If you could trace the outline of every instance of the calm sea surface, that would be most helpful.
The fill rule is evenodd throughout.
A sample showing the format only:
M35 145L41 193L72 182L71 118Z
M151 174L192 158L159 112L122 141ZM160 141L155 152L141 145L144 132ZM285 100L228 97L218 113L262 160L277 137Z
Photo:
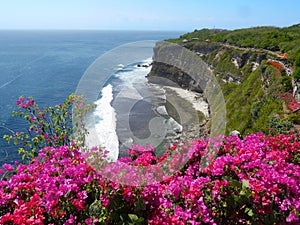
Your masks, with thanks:
M68 95L74 92L80 79L88 67L100 56L106 52L118 46L131 42L147 40L162 40L177 37L184 32L158 31L8 31L2 30L0 33L0 126L4 126L16 131L22 129L24 125L21 120L11 117L12 110L16 109L15 103L20 95L27 96L33 96L36 101L41 107L46 106L51 106L63 102ZM16 147L8 144L1 137L9 131L0 127L0 165L6 162L12 162L19 158Z

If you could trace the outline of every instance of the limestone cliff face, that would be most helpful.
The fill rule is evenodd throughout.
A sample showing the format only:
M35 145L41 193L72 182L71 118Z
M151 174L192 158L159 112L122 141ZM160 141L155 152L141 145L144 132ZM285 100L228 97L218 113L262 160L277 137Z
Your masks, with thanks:
M161 85L161 80L157 81L156 81L155 77L158 76L166 79L162 80L165 82L164 85L174 86L173 82L177 85L178 85L182 88L186 89L200 93L204 92L203 91L200 86L196 84L196 83L189 75L182 71L174 67L172 67L163 63L159 62L153 62L151 71L148 77L149 80L154 83L158 83L158 81Z
M242 82L245 77L245 73L248 73L255 70L262 62L263 60L267 60L269 58L267 54L248 50L235 49L235 48L218 43L202 42L195 42L191 43L185 43L181 45L193 51L197 55L203 59L203 61L207 63L209 67L219 79L221 83L222 82L236 83L238 84ZM152 69L148 77L151 82L156 82L155 76L166 78L166 79L174 82L182 88L192 90L201 93L204 91L201 88L189 75L178 69L160 62L153 61ZM154 54L159 50L155 49Z
M290 91L289 82L291 79L289 73L276 68L269 63L271 61L276 61L285 67L284 62L269 51L268 50L238 47L218 42L200 41L191 41L180 44L192 51L202 59L208 66L216 77L222 88L226 102L227 120L227 134L233 130L238 130L243 134L261 131L268 132L273 125L276 126L270 122L274 116L278 117L284 103L282 97L285 91ZM148 79L152 82L162 83L157 77L165 78L167 86L169 81L173 82L183 88L202 93L204 92L197 83L187 74L177 68L158 62L154 61Z

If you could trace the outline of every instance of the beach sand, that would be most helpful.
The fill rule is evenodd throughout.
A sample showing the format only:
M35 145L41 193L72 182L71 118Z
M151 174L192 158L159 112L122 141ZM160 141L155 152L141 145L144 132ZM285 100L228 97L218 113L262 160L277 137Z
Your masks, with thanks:
M187 140L196 139L204 136L203 129L204 124L208 121L209 117L209 108L208 104L204 99L202 95L198 93L180 88L167 86L162 86L166 92L166 101L167 99L166 107L169 115L174 118L177 122L181 124L183 128L180 139L183 140ZM202 113L202 116L199 116L199 110Z
M209 116L209 107L207 102L206 102L201 94L191 91L182 88L167 86L163 87L166 89L169 89L175 91L178 96L190 102L195 110L200 111L204 114L207 119Z

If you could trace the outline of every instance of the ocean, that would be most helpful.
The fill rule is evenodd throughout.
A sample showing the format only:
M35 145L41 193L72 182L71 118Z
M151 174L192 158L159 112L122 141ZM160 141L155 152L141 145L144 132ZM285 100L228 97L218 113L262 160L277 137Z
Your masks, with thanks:
M8 132L3 126L15 131L24 130L24 122L11 116L11 112L16 109L16 102L19 96L32 96L40 107L52 106L61 103L72 93L76 92L78 84L86 72L97 59L117 47L132 42L151 40L163 40L177 37L184 32L174 31L93 31L89 30L77 31L71 31L1 30L0 36L0 164L13 162L20 159L16 146L10 145L1 137ZM137 60L129 65L122 64L115 60L117 68L114 74L104 74L110 79L98 79L103 83L99 90L99 98L94 102L98 105L93 114L93 128L97 135L104 134L100 143L106 145L107 150L112 149L113 158L123 155L126 148L138 140L148 140L149 135L149 121L159 111L161 116L165 113L162 107L163 101L163 90L146 83L145 77L152 67L140 65L150 65L150 54L146 59L143 53L140 59L138 54ZM177 124L169 118L165 122L169 124L170 129ZM131 101L131 109L125 110L122 106ZM132 137L128 136L128 130L124 129L124 121L127 123L125 127L130 127ZM134 98L127 97L131 94L138 90L139 95L134 94ZM153 110L153 103L156 108ZM125 98L120 95L125 94ZM141 144L149 143L145 141Z

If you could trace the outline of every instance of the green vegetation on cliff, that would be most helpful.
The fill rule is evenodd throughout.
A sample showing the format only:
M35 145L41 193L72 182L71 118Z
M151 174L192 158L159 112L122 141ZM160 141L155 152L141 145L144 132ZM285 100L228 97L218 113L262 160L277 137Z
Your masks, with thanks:
M298 113L293 111L294 109L289 107L293 90L293 79L296 82L300 77L300 24L285 28L269 27L258 27L231 31L225 30L215 30L204 29L185 34L176 39L168 40L177 43L197 53L210 67L220 83L225 98L227 114L226 129L227 134L233 130L238 130L244 135L255 132L261 131L267 134L284 133L296 128L300 118ZM151 75L161 75L167 71L172 69L172 80L174 80L174 68L168 67L168 65L159 65L155 66L155 61ZM178 71L179 76L183 77L182 72ZM286 96L290 96L288 102Z
M235 84L227 83L222 85L223 93L225 97L228 121L227 126L228 131L236 129L245 134L261 131L268 134L270 127L270 120L282 111L282 102L281 98L282 94L282 86L279 79L276 79L276 70L270 66L262 65L257 68L257 69L250 73L244 81L240 84ZM263 75L268 75L268 82L272 84L268 88L266 83L262 81Z
M295 58L294 65L294 75L295 79L300 79L300 48L297 52L297 54Z
M265 49L273 51L280 51L284 53L290 53L293 60L297 49L300 49L300 24L291 26L283 28L273 27L257 27L244 29L240 29L232 31L216 29L211 30L207 29L196 30L193 32L185 34L181 36L177 39L172 39L169 41L177 42L181 42L185 39L190 41L199 42L197 41L216 42L220 42L242 47L262 49Z

